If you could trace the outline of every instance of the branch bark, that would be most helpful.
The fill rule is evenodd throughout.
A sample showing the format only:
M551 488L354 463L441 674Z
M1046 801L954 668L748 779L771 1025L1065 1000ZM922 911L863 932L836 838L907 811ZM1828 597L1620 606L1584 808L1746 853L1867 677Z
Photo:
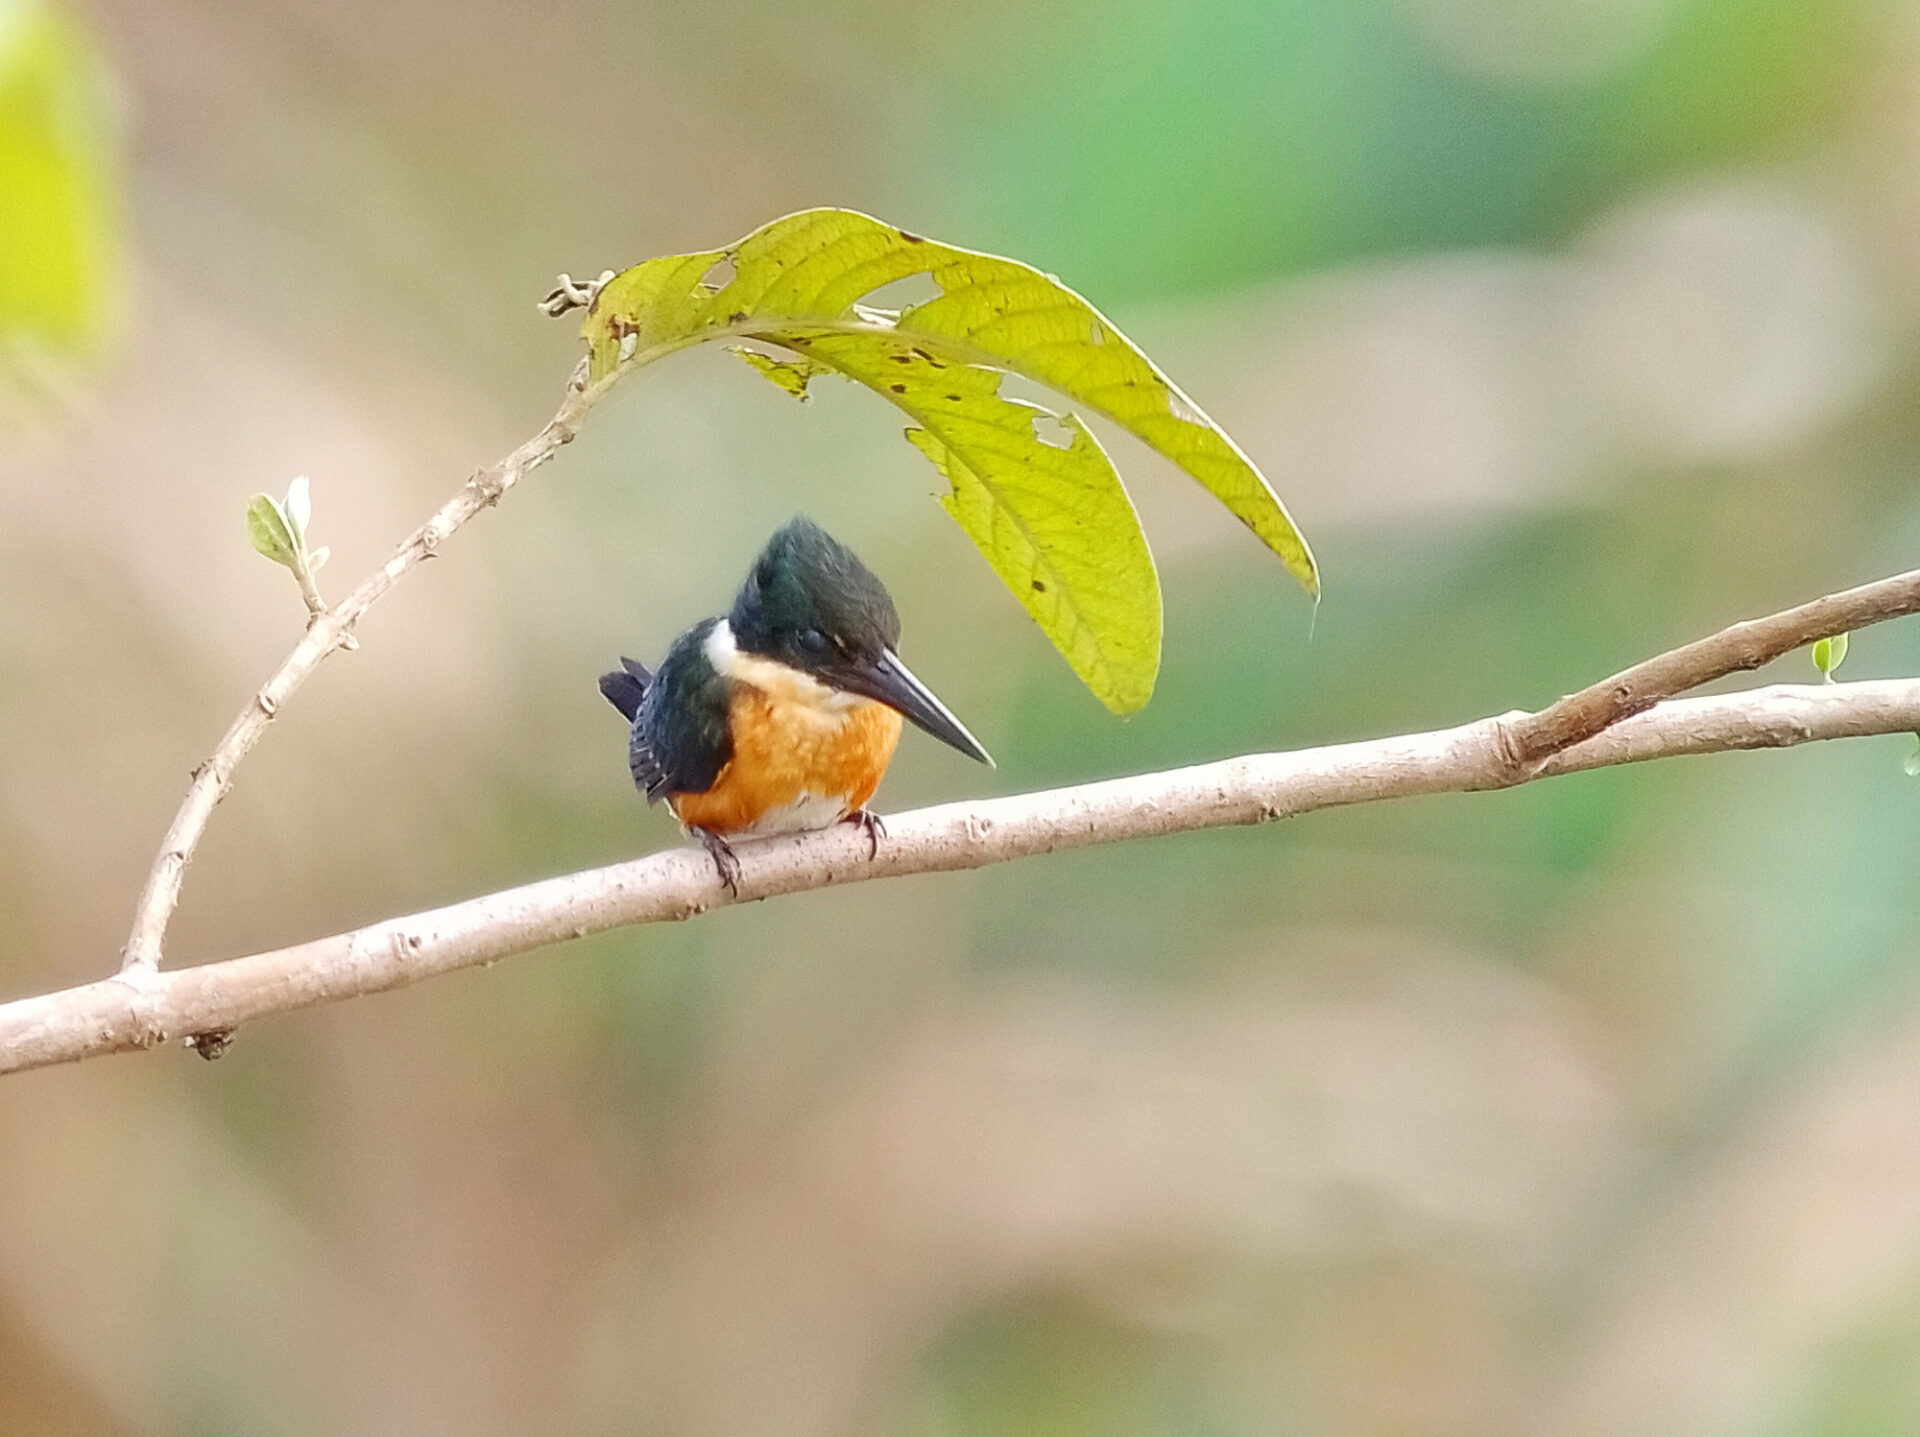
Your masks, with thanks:
M607 386L587 384L584 361L571 378L561 407L541 431L499 462L477 472L439 510L402 542L395 554L334 608L324 607L309 575L301 575L303 599L309 608L309 623L300 641L242 709L208 759L194 769L190 787L164 838L137 903L132 927L122 958L121 979L138 987L158 970L165 931L178 902L185 871L217 804L231 785L234 769L253 749L285 701L332 651L354 647L353 628L365 611L479 511L494 504L514 484L572 440L583 417Z
M1514 723L1512 732L1514 759L1521 766L1534 764L1666 699L1733 673L1752 670L1809 643L1920 611L1920 569L1841 591L1765 617L1741 622L1631 667Z
M1078 847L1294 816L1325 808L1426 794L1497 789L1548 777L1658 758L1920 730L1920 679L1813 686L1782 686L1723 696L1670 700L1530 763L1515 764L1516 742L1552 713L1502 715L1452 729L1286 753L1273 753L1038 793L926 809L890 818L876 857L867 859L867 837L848 828L740 844L739 894L730 896L702 851L686 847L537 883L287 948L128 981L125 975L0 1006L0 1074L228 1030L258 1017L407 985L438 974L622 926L689 918L712 907L880 878L969 868Z

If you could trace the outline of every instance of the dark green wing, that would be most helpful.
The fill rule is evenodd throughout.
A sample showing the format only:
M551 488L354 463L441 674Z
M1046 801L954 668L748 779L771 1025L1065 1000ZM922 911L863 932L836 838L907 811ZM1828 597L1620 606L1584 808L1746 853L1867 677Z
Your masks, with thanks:
M708 791L731 756L727 681L714 670L704 650L705 640L720 619L707 619L676 639L648 684L630 733L629 760L635 783L653 802L668 793Z

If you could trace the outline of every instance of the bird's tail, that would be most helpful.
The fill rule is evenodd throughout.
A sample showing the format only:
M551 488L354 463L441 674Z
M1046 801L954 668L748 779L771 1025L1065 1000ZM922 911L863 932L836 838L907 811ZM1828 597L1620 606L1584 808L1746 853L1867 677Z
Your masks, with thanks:
M637 715L653 676L645 666L631 659L622 657L620 670L601 675L599 682L600 692L631 722Z

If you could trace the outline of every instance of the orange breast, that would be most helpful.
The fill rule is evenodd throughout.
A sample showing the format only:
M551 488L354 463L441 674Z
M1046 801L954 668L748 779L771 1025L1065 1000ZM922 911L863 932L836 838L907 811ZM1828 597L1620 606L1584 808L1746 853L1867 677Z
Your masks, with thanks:
M706 793L669 793L668 803L682 823L718 834L778 833L827 827L867 804L890 761L902 728L901 715L882 704L836 696L837 708L741 684L732 693L730 718L733 754Z

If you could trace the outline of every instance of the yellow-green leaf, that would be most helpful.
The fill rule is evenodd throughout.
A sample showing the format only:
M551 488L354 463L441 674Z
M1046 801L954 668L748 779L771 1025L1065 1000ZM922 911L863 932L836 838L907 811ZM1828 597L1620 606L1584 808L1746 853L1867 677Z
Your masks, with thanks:
M999 395L1003 373L985 366L949 362L891 336L826 334L788 338L812 363L838 371L880 392L918 423L906 436L941 469L952 489L943 504L1021 604L1098 698L1117 713L1133 713L1149 699L1157 673L1161 636L1161 598L1154 565L1129 498L1102 447L1077 419ZM1054 444L1039 434L1049 424L1063 442Z
M112 204L114 136L103 66L79 23L48 0L0 0L0 373L12 358L21 378L50 356L81 354L102 340L113 314L113 283L117 237Z
M1158 588L1137 519L1107 455L1077 421L1068 422L1061 445L1034 434L1035 409L998 393L1004 373L1022 375L1117 423L1195 477L1281 557L1302 585L1317 597L1320 582L1309 549L1265 479L1225 433L1092 306L1056 279L1018 262L940 244L854 212L825 208L788 215L724 249L650 260L617 275L600 290L582 328L596 381L708 338L751 338L855 378L914 418L914 442L939 466L952 488L947 507L1041 627L1103 701L1123 713L1145 701L1157 672L1160 636ZM885 285L919 275L934 282L936 296L896 312L865 303ZM803 391L810 372L775 374L772 360L754 365L790 392Z
M940 501L1088 687L1119 714L1136 711L1150 699L1156 675L1162 620L1160 596L1153 563L1126 494L1092 436L1075 417L1033 412L1065 426L1071 442L1038 464L1010 457L1016 446L974 441L966 448L980 463L973 468L932 429L910 428L906 435L947 477L952 491ZM1096 549L1078 541L1080 532L1094 528L1112 536ZM953 432L950 417L935 419L941 433Z

